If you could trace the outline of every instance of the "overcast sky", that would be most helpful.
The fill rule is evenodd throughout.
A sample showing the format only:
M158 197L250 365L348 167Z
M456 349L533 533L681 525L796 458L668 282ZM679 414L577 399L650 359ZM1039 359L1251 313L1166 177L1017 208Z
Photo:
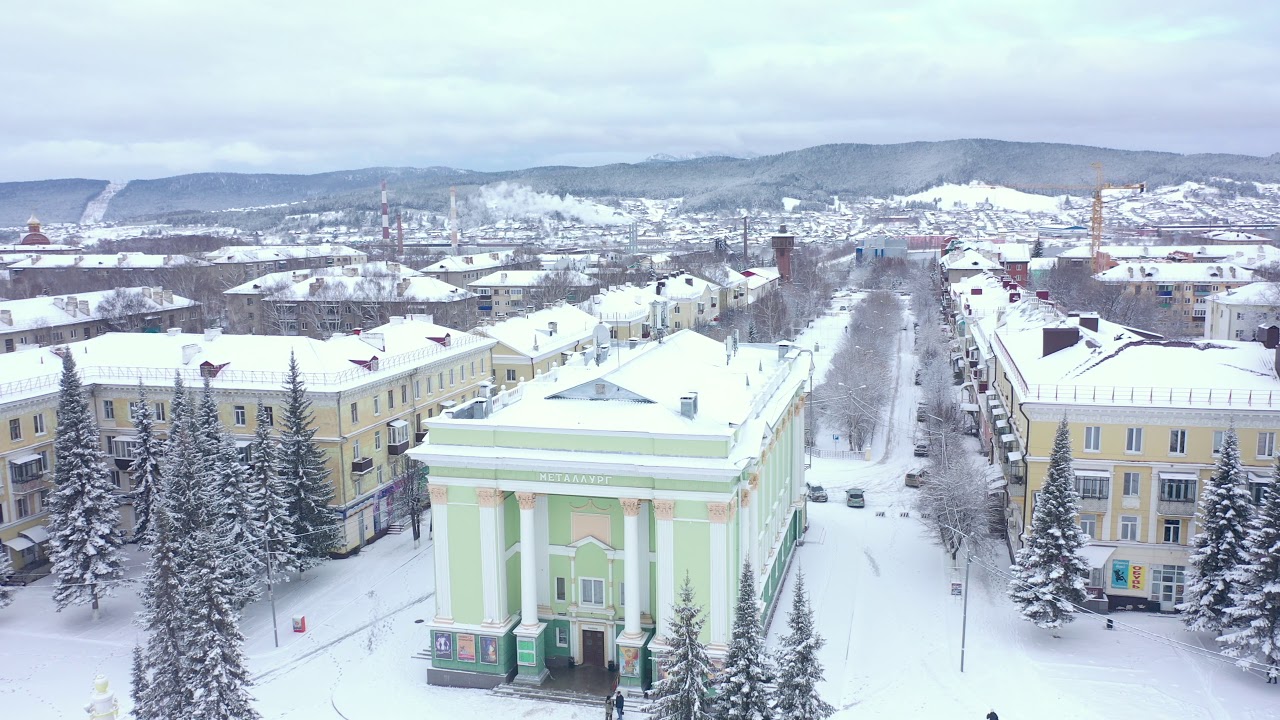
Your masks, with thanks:
M0 80L7 96L0 118L0 181L68 177L131 179L201 171L314 172L372 166L449 166L483 170L640 160L651 154L707 151L769 153L835 142L885 143L974 137L1080 143L1134 149L1269 155L1280 148L1280 3L1264 0L1160 0L1156 2L1009 0L779 0L601 2L460 0L416 2L61 0L5 4Z

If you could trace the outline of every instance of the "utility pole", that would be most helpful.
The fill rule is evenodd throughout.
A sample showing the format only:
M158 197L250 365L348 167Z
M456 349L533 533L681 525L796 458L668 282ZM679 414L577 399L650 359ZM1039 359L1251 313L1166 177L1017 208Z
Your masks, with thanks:
M269 602L270 602L273 627L273 632L275 647L279 648L278 628L274 595L273 590L273 567L272 556L270 548L270 534L269 532L264 535L264 542L267 559L267 586Z
M964 672L967 629L967 608L970 589L969 583L970 579L970 571L972 555L969 551L966 541L966 563L963 593L962 628L961 654L960 657L960 672Z

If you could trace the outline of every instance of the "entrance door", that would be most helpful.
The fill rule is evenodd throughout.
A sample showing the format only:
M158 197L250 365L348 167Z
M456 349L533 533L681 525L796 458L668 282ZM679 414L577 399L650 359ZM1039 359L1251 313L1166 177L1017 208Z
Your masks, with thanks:
M603 667L605 663L605 637L603 631L582 630L583 656L583 666Z

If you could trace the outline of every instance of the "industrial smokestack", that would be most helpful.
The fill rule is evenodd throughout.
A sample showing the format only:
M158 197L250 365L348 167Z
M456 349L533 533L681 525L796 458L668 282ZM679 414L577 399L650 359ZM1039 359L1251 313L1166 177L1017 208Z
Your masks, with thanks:
M404 254L404 237L401 213L397 212L396 224L397 228L397 259L403 258Z
M390 241L389 208L387 190L387 185L385 179L381 183L381 205L382 227L382 237L384 241Z
M456 187L450 187L450 213L451 245L452 251L455 256L459 254L459 234L456 201Z

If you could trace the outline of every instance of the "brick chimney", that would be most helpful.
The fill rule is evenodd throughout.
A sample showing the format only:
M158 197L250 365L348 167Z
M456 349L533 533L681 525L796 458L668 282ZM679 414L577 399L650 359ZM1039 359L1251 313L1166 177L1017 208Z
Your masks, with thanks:
M312 280L309 289L309 295L316 295L324 286L324 277L317 277Z
M80 314L87 317L90 313L89 308L89 302L86 300L81 300L78 302Z
M1097 333L1099 329L1099 315L1095 312L1081 312L1079 316L1079 325L1084 328Z
M1042 358L1072 346L1078 342L1080 335L1078 326L1068 326L1066 327L1046 327L1042 329Z

